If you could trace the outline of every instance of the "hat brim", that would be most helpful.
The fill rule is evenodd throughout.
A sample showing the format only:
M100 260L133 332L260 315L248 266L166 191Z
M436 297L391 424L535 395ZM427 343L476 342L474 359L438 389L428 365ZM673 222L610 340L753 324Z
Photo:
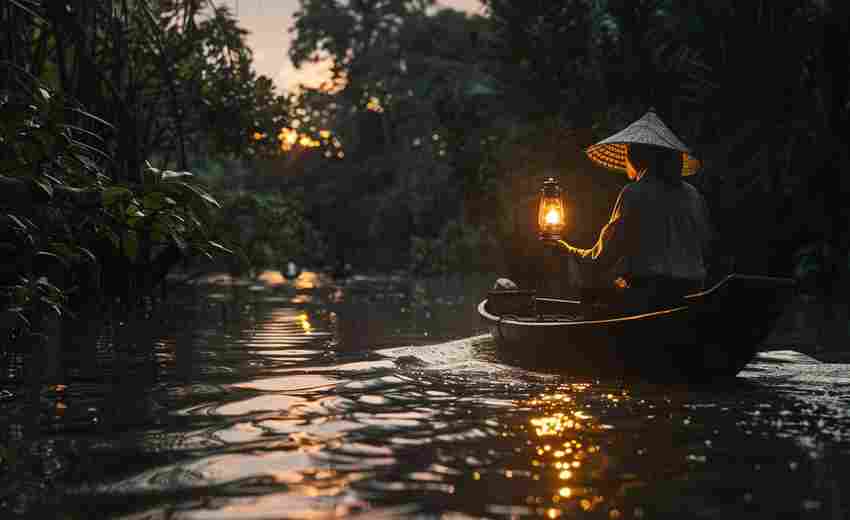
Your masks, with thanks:
M619 132L587 148L585 152L592 161L606 168L626 172L626 161L629 144L641 144L665 148L682 153L682 176L694 175L701 168L701 163L672 131L651 109L642 117Z
M586 149L586 153L591 160L597 164L606 168L617 171L627 172L626 160L628 147L628 143L608 143L604 144L598 143ZM679 151L682 155L682 176L687 176L694 175L702 166L701 161L686 152L670 148L671 151Z

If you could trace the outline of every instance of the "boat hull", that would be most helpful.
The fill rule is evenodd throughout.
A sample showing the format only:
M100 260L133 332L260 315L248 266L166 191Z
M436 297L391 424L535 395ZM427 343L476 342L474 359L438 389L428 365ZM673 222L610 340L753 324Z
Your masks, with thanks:
M479 314L488 324L497 346L499 357L508 362L532 369L583 375L606 375L628 378L703 381L736 376L754 356L759 345L767 336L795 291L793 279L732 275L707 291L688 296L677 305L650 312L583 319L548 318L542 312L536 318L493 314L487 300L479 303ZM587 307L580 302L541 298L536 301L561 315L580 315Z

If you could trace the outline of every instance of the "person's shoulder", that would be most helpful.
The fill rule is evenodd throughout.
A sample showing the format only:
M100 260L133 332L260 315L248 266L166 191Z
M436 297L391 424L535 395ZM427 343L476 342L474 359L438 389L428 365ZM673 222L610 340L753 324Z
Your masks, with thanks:
M634 200L638 196L638 192L636 191L634 182L630 182L622 187L618 195L617 200L617 205L622 205L625 201L630 200Z
M638 182L629 182L622 187L617 198L617 206L621 208L621 209L627 206L641 205L643 200L646 199L646 189L639 180Z
M688 191L690 193L696 194L700 194L699 190L692 184L689 182L685 180L681 180L680 182L684 189Z
M686 193L691 197L697 199L703 199L703 195L694 185L682 179L681 184Z
M649 192L654 191L655 187L650 184L653 184L645 179L642 179L637 181L626 184L621 190L619 195L621 199L630 199L632 200L640 198L645 194Z
M701 194L697 188L685 180L679 180L672 183L658 179L645 178L638 181L627 184L620 192L620 198L635 201L643 199L656 203L659 193L668 195L672 195L678 198L685 198L693 200L698 200L703 198Z
M629 213L629 208L638 207L642 207L649 199L645 187L641 186L639 182L630 182L622 187L617 199L616 208L622 214Z

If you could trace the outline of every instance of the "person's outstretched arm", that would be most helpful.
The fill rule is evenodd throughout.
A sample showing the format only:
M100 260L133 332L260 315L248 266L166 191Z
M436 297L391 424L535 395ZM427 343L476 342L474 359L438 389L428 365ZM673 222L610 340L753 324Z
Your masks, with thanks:
M559 251L573 256L584 262L591 262L596 266L604 270L612 267L626 252L626 242L628 238L625 228L626 219L628 215L628 205L625 200L625 188L620 193L608 223L602 228L597 241L593 247L585 249L575 247L563 240L549 240L545 241L549 246L554 247Z

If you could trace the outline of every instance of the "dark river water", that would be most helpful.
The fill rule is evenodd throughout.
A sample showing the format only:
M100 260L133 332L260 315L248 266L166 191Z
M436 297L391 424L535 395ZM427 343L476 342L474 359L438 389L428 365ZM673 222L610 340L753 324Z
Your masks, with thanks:
M764 352L733 382L717 387L670 386L581 379L530 372L501 363L473 308L491 280L429 281L356 277L340 283L304 272L294 283L268 277L272 285L210 286L180 290L150 318L81 326L58 371L60 382L35 393L10 383L0 392L0 518L248 519L413 518L457 520L476 518L805 518L850 519L850 365L821 363L791 350Z

